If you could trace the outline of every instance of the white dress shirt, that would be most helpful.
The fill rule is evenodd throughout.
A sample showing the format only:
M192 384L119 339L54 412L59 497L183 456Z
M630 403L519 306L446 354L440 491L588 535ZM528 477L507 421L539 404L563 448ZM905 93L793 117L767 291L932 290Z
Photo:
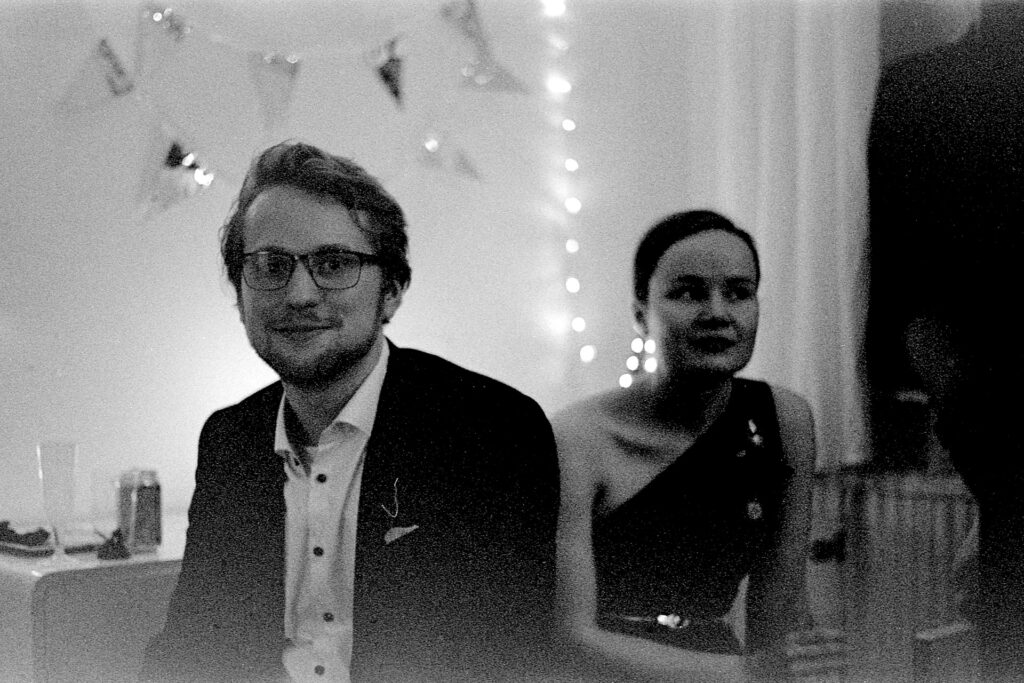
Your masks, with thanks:
M372 431L389 355L386 341L376 365L335 419L322 433L316 446L294 449L285 430L285 398L281 402L277 415L275 450L282 456L287 477L284 491L286 506L286 593L285 634L289 641L283 655L284 667L293 682L311 681L349 683L353 635L353 594L357 519L362 472L366 448Z

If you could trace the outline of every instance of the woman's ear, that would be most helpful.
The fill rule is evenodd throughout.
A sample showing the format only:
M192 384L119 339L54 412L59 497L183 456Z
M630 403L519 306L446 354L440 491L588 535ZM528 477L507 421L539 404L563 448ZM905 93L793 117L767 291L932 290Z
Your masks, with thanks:
M634 300L632 304L632 311L634 320L633 327L634 330L638 335L647 337L646 303Z

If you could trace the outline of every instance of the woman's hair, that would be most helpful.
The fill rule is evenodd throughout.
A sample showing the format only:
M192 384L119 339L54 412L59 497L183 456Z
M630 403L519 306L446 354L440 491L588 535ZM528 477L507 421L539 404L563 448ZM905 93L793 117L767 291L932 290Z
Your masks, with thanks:
M637 301L646 302L648 297L650 280L662 255L678 241L700 233L715 230L727 232L740 238L749 248L753 256L757 282L760 281L761 272L758 252L750 234L735 225L729 220L716 212L708 210L693 210L684 212L673 213L661 219L650 228L639 242L634 259L633 277L634 295Z
M395 292L400 291L408 285L411 275L407 252L408 244L404 214L397 202L373 176L351 160L330 154L309 144L285 141L266 149L251 164L233 208L221 230L221 252L228 279L240 293L244 243L245 214L260 193L274 186L280 185L293 187L321 200L342 205L370 243L374 253L380 258L383 279Z

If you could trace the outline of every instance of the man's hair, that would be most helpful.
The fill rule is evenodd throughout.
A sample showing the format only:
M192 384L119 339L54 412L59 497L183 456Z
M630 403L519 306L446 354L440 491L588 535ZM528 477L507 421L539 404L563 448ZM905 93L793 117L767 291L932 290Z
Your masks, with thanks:
M274 186L289 186L303 191L323 201L341 204L367 239L380 261L384 282L396 293L408 286L412 272L408 260L408 240L404 214L397 202L383 187L379 181L356 163L346 158L330 154L314 146L299 142L286 141L270 147L258 155L251 164L230 214L221 229L221 252L228 279L240 296L244 253L244 233L246 212L260 193Z
M753 256L757 281L760 281L761 274L759 257L754 241L750 234L735 225L729 220L716 212L708 210L694 210L667 215L653 225L640 240L634 259L633 280L635 300L646 303L648 297L650 280L663 254L676 243L685 238L704 232L715 230L727 232L740 238L749 248Z

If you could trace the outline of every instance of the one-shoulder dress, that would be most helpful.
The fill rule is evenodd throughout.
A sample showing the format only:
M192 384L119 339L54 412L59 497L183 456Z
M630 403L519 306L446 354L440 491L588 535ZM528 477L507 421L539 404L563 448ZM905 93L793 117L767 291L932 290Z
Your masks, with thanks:
M611 511L594 519L592 537L596 577L598 624L603 628L694 650L725 654L756 650L767 644L778 609L768 604L767 582L778 561L777 550L782 518L782 499L792 471L783 458L775 405L769 384L737 378L726 410L705 433L633 497ZM607 419L595 419L596 409L582 402L552 419L561 444L582 428L589 430L586 448L646 448L632 442ZM725 621L741 583L749 575L745 649Z

